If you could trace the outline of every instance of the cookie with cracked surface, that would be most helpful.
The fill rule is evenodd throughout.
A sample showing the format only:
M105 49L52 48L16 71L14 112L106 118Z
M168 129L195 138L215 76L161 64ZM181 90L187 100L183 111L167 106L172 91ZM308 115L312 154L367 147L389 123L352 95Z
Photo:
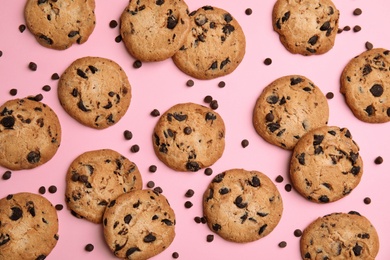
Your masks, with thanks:
M278 0L273 7L272 22L274 31L279 34L279 38L284 47L290 52L294 54L311 55L317 55L326 53L334 47L338 27L340 12L331 0Z
M370 123L384 123L390 121L390 90L386 87L390 85L390 51L382 48L377 48L366 51L355 57L346 65L341 76L341 85L340 92L344 95L347 104L357 119Z
M58 96L62 106L68 114L82 124L92 128L100 129L104 129L117 123L125 114L130 106L131 96L131 87L126 74L120 66L115 62L106 58L96 57L84 57L76 60L67 68L61 76L58 86Z
M195 78L202 79L212 79L232 73L238 67L245 55L246 43L245 35L238 21L228 12L220 8L209 6L204 6L190 13L190 25L191 31L187 36L187 38L180 50L172 57L175 64L181 71Z
M183 44L190 29L189 25L188 6L183 0L140 0L136 1L130 1L128 5L123 12L121 16L120 30L123 41L129 53L138 60L145 61L161 61L172 57L179 49Z
M283 202L280 194L273 182L263 173L256 171L249 171L242 169L231 169L217 175L213 179L206 190L203 196L203 211L207 220L207 224L211 230L225 239L231 241L241 243L251 242L259 239L271 233L280 221L283 210Z
M329 117L329 109L326 97L316 85L306 77L298 75L292 75L279 78L268 85L262 92L256 102L253 113L253 124L255 129L260 136L268 142L272 144L288 150L292 150L299 139L306 133L313 129L326 125Z
M24 11L24 15L27 27L35 37L39 44L45 47L53 49L62 50L67 49L75 43L82 44L86 42L93 31L95 27L96 19L94 11L95 7L95 0L63 0L59 1L55 0L27 0Z
M103 225L105 241L114 254L121 259L131 259L135 260L148 259L160 253L169 247L175 236L175 224L176 226L175 214L166 197L159 193L149 190L137 190L121 195L115 200L111 201L106 210L103 217Z
M110 149L102 149L100 150L88 151L78 156L71 164L68 170L66 178L66 193L65 191L66 202L73 215L80 218L84 218L95 223L101 223L103 214L107 205L113 200L122 194L130 191L142 189L142 178L137 166L127 158L115 151Z
M333 213L317 219L310 223L303 233L300 240L300 250L302 259L308 260L313 259L355 259L374 260L378 253L380 245L379 237L375 228L369 220L355 211L347 213Z
M40 195L31 193L24 192L11 195L4 198L0 199L0 259L22 259L41 260L45 259L56 245L59 238L58 231L59 227L57 213L55 208L47 199Z
M169 167L177 171L190 171L194 172L198 170L212 165L222 156L225 146L225 125L223 119L219 114L207 107L193 103L183 103L175 105L167 110L159 119L154 129L153 140L153 146L155 153L160 160Z
M56 154L61 142L61 126L58 118L55 112L47 105L32 98L25 98L23 99L15 99L5 102L0 108L0 165L9 169L14 170L31 169L39 166L47 162Z
M313 130L302 137L298 142L294 149L290 163L290 175L293 186L301 195L311 201L319 203L326 203L336 201L350 194L355 187L359 184L363 173L363 162L359 152L359 147L352 138L350 131L345 128L341 128L334 126L325 126Z

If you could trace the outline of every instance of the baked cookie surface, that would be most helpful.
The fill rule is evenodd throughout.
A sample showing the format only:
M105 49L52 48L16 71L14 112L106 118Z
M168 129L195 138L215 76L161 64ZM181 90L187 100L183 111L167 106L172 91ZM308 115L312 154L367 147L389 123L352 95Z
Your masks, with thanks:
M345 97L346 103L357 118L365 122L372 123L382 123L390 121L390 51L382 48L376 48L362 53L351 60L344 69L341 78L341 86L340 91Z
M339 11L331 0L299 0L295 1L287 0L277 0L274 6L272 16L273 29L279 34L280 41L288 51L294 54L311 55L327 53L334 45L336 36L338 29L339 15Z
M230 241L242 243L255 241L271 233L280 221L283 210L282 198L273 182L263 173L256 171L248 171L241 169L231 169L215 176L205 192L203 196L203 211L210 229L223 238Z
M79 122L92 128L103 129L113 125L119 121L125 114L130 106L131 98L131 87L126 74L120 66L115 62L106 58L96 57L84 57L76 60L67 68L61 76L58 86L58 95L61 105L68 114Z
M73 215L95 223L101 223L106 206L120 195L130 191L142 189L142 180L141 175L136 165L128 159L114 150L106 149L85 152L78 156L71 164L67 172L66 181L67 185L65 195L67 204Z
M183 45L177 53L172 57L175 64L181 71L195 78L202 79L212 79L229 74L235 70L244 58L246 46L246 41L244 33L238 21L228 12L220 8L209 6L205 6L195 11L190 13L190 25L191 31L188 35Z
M301 138L295 147L291 158L290 167L290 175L293 186L301 195L311 201L319 203L326 203L338 200L351 193L354 188L359 184L363 173L363 162L359 152L359 147L353 140L350 131L345 128L341 128L333 126L325 126L313 130Z
M289 150L293 149L298 140L306 133L313 129L326 125L329 117L329 109L326 97L316 85L304 76L296 75L280 77L268 85L262 92L256 102L253 113L253 125L258 134L265 140L270 143L285 149Z
M374 260L378 253L380 244L378 235L376 229L367 218L354 211L347 213L333 213L317 219L310 224L304 231L300 241L300 248L302 259L333 259L337 260L346 259L355 259Z
M96 19L94 11L95 7L95 0L63 0L59 1L55 0L27 0L24 11L24 15L27 27L35 37L38 42L43 46L54 49L61 50L69 48L72 44L76 43L81 44L87 41L89 37L92 33L95 27Z
M14 170L31 169L41 165L47 162L56 154L61 142L61 126L58 118L56 114L50 107L43 103L27 98L22 99L15 99L5 102L0 108L0 165L9 169Z
M59 238L58 231L58 221L56 209L53 206L47 199L40 195L29 193L17 193L0 199L0 259L24 259L28 260L45 259L56 245Z
M121 259L148 259L164 251L173 242L175 235L175 227L176 223L174 211L170 206L165 196L150 190L139 190L127 193L120 196L109 204L104 214L103 220L104 236L107 244L114 254Z
M221 116L216 112L204 106L193 103L184 103L175 105L167 110L159 119L154 129L153 140L153 146L155 153L160 160L169 167L178 171L190 171L195 172L202 168L210 166L216 162L222 155L225 147L225 125Z
M142 61L161 61L172 57L181 47L189 32L189 20L187 4L182 0L159 0L155 1L149 0L141 0L137 1L130 1L128 5L123 12L121 16L120 30L123 41L127 49L132 56Z

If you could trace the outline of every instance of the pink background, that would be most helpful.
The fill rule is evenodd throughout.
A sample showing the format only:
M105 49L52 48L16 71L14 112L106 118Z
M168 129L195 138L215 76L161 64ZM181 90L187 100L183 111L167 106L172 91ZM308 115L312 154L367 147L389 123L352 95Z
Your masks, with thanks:
M0 180L0 198L12 193L27 191L37 193L40 186L57 185L58 191L54 195L47 192L44 196L54 204L64 204L65 175L70 162L83 152L96 149L109 148L118 151L137 164L141 172L145 188L147 182L152 180L163 189L163 193L169 200L177 216L176 237L170 247L153 259L171 259L172 252L178 252L181 259L300 259L298 238L293 235L295 229L303 229L317 217L334 212L346 212L354 210L369 218L378 231L381 242L381 247L377 259L390 259L390 247L385 245L390 239L390 232L388 222L390 218L388 190L390 182L388 149L390 124L370 124L361 122L353 116L339 91L339 78L343 68L351 58L365 51L365 41L370 41L376 47L389 48L390 32L388 26L390 4L389 0L333 0L341 13L339 27L360 25L363 29L357 33L350 31L337 35L335 46L331 51L321 56L305 57L287 52L272 29L271 16L274 0L261 0L226 1L220 0L186 0L191 12L204 5L212 5L227 10L239 21L246 35L247 50L243 61L234 73L222 78L207 81L197 80L192 88L185 86L189 77L178 70L171 60L155 63L144 63L140 70L132 67L134 59L126 52L123 43L116 43L114 39L119 33L119 28L111 29L108 24L112 20L119 20L122 10L127 6L128 0L96 0L97 25L87 43L62 51L50 50L39 45L28 30L22 33L18 31L19 24L24 24L23 11L25 1L1 1L0 18L0 50L4 53L0 60L0 105L7 100L41 93L44 97L43 101L55 110L61 121L63 133L61 146L53 160L33 170L14 171L10 180ZM251 121L255 101L265 86L277 78L291 74L301 74L312 80L325 93L332 92L336 95L329 101L330 111L329 124L348 128L361 149L360 153L364 161L364 173L360 184L350 195L337 202L319 205L306 200L294 191L286 192L284 187L288 182L288 166L291 153L269 144L256 134ZM217 235L212 243L206 242L206 236L212 233L206 225L194 223L194 216L202 216L202 195L212 177L223 171L233 168L262 171L273 180L280 174L285 178L283 183L275 183L281 193L284 203L284 211L280 223L270 235L256 242L240 244L225 241ZM176 103L191 102L202 104L205 95L210 95L220 103L217 111L224 119L226 126L226 148L222 158L213 165L213 176L207 176L201 171L194 173L175 172L160 162L154 154L151 141L153 128L158 119L149 114L154 109L158 109L161 113ZM83 56L99 56L114 60L125 69L132 87L132 101L128 112L120 122L106 130L95 130L82 126L65 113L58 101L56 88L58 82L50 79L53 73L61 74L72 61ZM58 215L60 223L59 242L47 259L116 259L104 242L101 226L73 217L65 207ZM131 130L134 138L127 142L123 137L123 130ZM183 196L189 187L195 191L195 196L189 199ZM27 68L30 61L37 63L38 69L34 73ZM94 252L86 252L83 247L90 242L95 246ZM130 153L130 146L137 144L141 147L139 153ZM362 15L355 17L352 13L357 6L363 10ZM154 163L158 168L157 173L150 173L147 168ZM374 159L381 155L385 162L380 165L374 164ZM193 202L194 206L188 210L183 206L186 200ZM268 57L274 61L270 66L263 65L263 60ZM249 146L244 149L240 146L243 139L249 139ZM43 92L41 87L47 84L53 88L50 92ZM13 87L19 91L16 97L12 97L9 92ZM362 202L366 196L373 200L368 206ZM283 248L277 246L280 241L287 241L287 247ZM220 80L226 81L226 88L217 87ZM252 15L245 15L246 8L254 10ZM6 169L0 167L1 176Z

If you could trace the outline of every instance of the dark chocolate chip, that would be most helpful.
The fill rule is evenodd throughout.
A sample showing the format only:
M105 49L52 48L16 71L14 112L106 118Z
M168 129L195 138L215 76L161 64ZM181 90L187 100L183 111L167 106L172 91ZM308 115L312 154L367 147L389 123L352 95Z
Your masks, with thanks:
M330 28L330 22L328 21L324 23L320 28L321 31L328 31Z
M272 122L274 120L274 116L272 112L272 111L268 113L265 118L267 122Z
M282 181L284 180L283 176L279 175L275 178L275 181L278 183L284 182Z
M219 89L220 88L224 88L226 85L227 84L223 81L220 81L218 84Z
M219 105L217 100L212 100L210 103L210 108L214 110L218 109Z
M351 173L355 176L359 174L360 172L360 166L353 166L351 169Z
M330 201L328 197L325 195L321 195L318 199L318 201L324 203L328 203Z
M368 116L372 116L374 114L375 110L373 106L374 105L371 105L367 106L365 110L368 115Z
M220 189L219 192L221 195L224 195L229 193L230 191L230 189L225 187L224 187Z
M326 94L326 98L329 99L333 99L334 95L334 93L333 92L329 92Z
M23 212L21 208L17 207L13 207L11 208L12 212L11 216L9 218L14 221L18 220L19 219L23 216Z
M369 50L373 49L373 47L374 47L372 43L367 41L365 44L366 49Z
M39 39L44 41L46 44L51 45L53 44L53 40L50 38L44 35L40 35L39 38Z
M55 208L57 211L61 211L64 207L62 204L57 204L56 203Z
M371 198L367 197L365 198L363 199L365 200L363 200L366 205L367 203L367 205L371 203Z
M57 191L57 187L55 185L51 185L50 187L49 185L48 191L53 194L54 193L58 192Z
M28 66L28 68L32 71L36 71L37 69L37 64L33 62L30 62Z
M251 8L247 8L245 11L246 16L247 15L251 15L252 13L252 9Z
M6 170L2 176L2 179L5 180L7 180L11 178L12 172L8 170L7 171Z
M204 101L205 103L209 103L213 100L212 96L208 95L204 97Z
M186 85L186 86L190 87L194 86L194 81L190 79L191 80L187 80Z
M142 67L142 61L138 60L135 60L133 63L133 68L136 68L137 69Z
M160 221L162 222L168 226L172 226L173 224L174 223L170 220L168 219L164 219Z
M14 89L14 88L9 91L9 92L11 96L16 96L17 94L17 89Z
M356 32L362 31L360 30L362 29L361 26L357 25L356 25L353 27L353 31Z
M226 173L221 173L217 175L216 175L212 181L212 183L218 183L222 182L223 178L224 180L225 174Z
M156 0L156 5L160 5L164 4L165 1L163 0Z
M267 103L272 104L276 104L279 100L279 98L277 96L273 95L269 96L266 98Z
M285 187L284 187L287 192L290 192L292 189L292 185L290 184L286 184Z
M253 176L251 180L250 179L249 184L253 187L260 187L261 185L260 179L256 176Z
M7 117L3 117L0 122L1 125L6 128L12 128L14 126L15 122L15 118L12 116L5 116Z
M362 14L362 10L360 8L356 8L355 10L354 8L353 15L357 16Z
M70 33L69 31L68 37L71 38L72 38L79 34L79 32L77 31L71 31Z
M7 234L5 234L1 233L0 236L0 246L2 246L9 242L10 240L10 236Z
M38 150L38 152L34 151L30 151L32 152L28 153L27 157L27 161L32 164L38 163L40 160L40 154Z
M285 248L287 246L287 242L286 241L282 241L277 245L281 248Z
M60 77L58 73L53 73L51 77L52 80L58 80Z
M315 45L317 42L319 37L316 35L312 36L308 41L309 44L311 45Z
M132 132L128 130L125 130L123 134L125 139L127 140L131 140L133 136Z
M306 254L305 252L304 258L307 259L311 259L311 255L308 251Z
M132 247L130 248L126 251L126 258L130 259L130 257L133 253L142 251L137 247Z
M384 90L382 86L379 84L374 84L370 89L371 94L375 97L379 97L383 94Z
M313 145L317 145L321 144L324 138L324 136L322 135L314 135Z
M159 110L155 109L153 109L150 114L151 115L154 117L156 117L160 116L160 114Z
M211 168L206 168L204 172L204 174L208 176L212 175L213 171Z
M42 90L47 92L51 90L51 87L48 85L44 85L42 88Z
M188 171L195 172L199 170L200 168L199 164L197 162L193 161L188 161L190 162L187 162L185 166Z
M267 58L264 60L264 64L267 65L267 66L272 64L272 59L271 58Z
M190 127L185 127L183 131L186 135L190 135L192 132L192 128Z
M261 226L258 232L259 236L260 235L264 232L268 225L266 224L265 224Z
M247 139L243 139L241 142L241 146L244 148L245 148L249 145L249 141Z
M185 192L185 197L189 198L193 196L194 195L194 191L192 189L188 189L186 193Z
M210 234L208 236L207 234L206 241L208 242L212 242L214 239L214 235Z
M381 156L377 156L379 157L375 158L374 162L376 163L374 164L378 164L378 165L383 163L383 158Z
M115 20L111 20L109 24L109 27L112 28L116 28L118 26L118 22Z
M156 239L156 237L151 233L150 233L144 237L143 242L147 243L151 243L155 241Z
M153 173L157 171L157 166L156 165L152 165L150 166L149 167L149 172Z
M206 121L211 120L216 120L217 119L216 115L210 112L208 112L205 117L205 119Z
M40 255L34 260L42 260L46 259L46 255L40 254L42 255Z
M92 252L94 250L94 246L92 244L88 244L85 246L85 250L88 252Z
M267 126L269 130L269 131L273 133L274 132L280 128L280 124L278 123L271 123L267 124Z
M39 193L43 195L44 194L46 193L46 188L43 186L41 186L38 191L39 191Z
M76 71L78 76L82 77L80 78L88 79L88 78L84 71L80 69L76 69L78 70Z
M115 37L115 42L119 43L120 42L122 41L122 37L123 36L119 35Z
M193 205L193 203L189 201L186 201L184 205L186 207L184 208L188 208L187 209L192 207Z
M362 70L363 76L365 76L372 72L372 68L371 68L370 64L366 64L363 68L363 72Z
M303 79L299 77L297 78L292 78L290 79L290 83L292 86L298 84L302 82L303 80Z
M180 257L179 256L178 252L173 252L172 254L172 258L176 259Z
M146 186L149 188L154 188L155 184L153 181L148 181L150 182L147 182Z
M170 29L174 29L176 26L178 22L178 20L173 15L169 15L171 16L168 16L167 21L167 28Z
M244 202L243 204L243 200L241 196L239 196L241 195L237 196L234 202L234 203L237 207L241 209L245 208L245 207L249 204Z
M294 236L297 237L301 237L302 235L302 231L300 229L296 229L295 231L294 229Z
M354 247L352 249L354 253L355 256L360 256L362 252L363 248L362 246L358 245L358 243L356 243Z

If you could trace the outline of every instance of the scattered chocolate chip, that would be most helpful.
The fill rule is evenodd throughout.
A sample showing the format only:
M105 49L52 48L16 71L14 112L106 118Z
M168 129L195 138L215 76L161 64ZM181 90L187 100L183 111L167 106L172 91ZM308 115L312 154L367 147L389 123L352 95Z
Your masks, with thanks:
M177 252L173 252L172 254L172 258L176 259L179 258L179 254Z
M193 205L193 203L189 201L186 201L184 205L186 209L187 208L188 209L192 207Z
M285 186L285 190L288 192L290 192L292 189L292 185L290 184L286 184Z
M344 26L343 31L350 31L351 29L351 27L349 26Z
M343 28L338 28L337 33L339 34L343 32Z
M60 77L58 73L53 73L51 77L52 80L58 80Z
M329 99L333 99L334 95L334 93L333 92L329 92L326 94L326 98Z
M378 164L378 165L383 163L383 158L381 156L377 156L379 157L375 158L374 162L376 163L374 164Z
M267 65L267 66L272 64L272 59L271 58L267 58L264 60L264 64Z
M205 175L209 176L212 175L213 171L211 168L206 168L204 172L205 174Z
M44 85L42 88L43 91L49 92L51 89L52 88L48 85Z
M5 180L7 180L11 178L12 172L10 171L5 171L3 175L2 174L2 179Z
M245 11L246 16L247 15L251 15L252 13L252 9L251 8L247 8Z
M18 27L18 28L21 34L22 33L25 31L26 27L26 25L22 24Z
M163 193L163 191L161 187L155 187L153 190L154 192L162 194L160 193Z
M372 43L367 41L365 44L366 49L369 50L373 49L373 44Z
M32 98L34 99L32 100L38 101L38 102L43 100L43 95L42 94L38 94Z
M212 99L213 100L212 96L208 95L206 97L205 95L204 102L207 103L211 103Z
M122 41L122 37L123 36L119 35L115 37L115 42L119 43L120 42Z
M194 86L194 81L190 79L188 81L187 79L186 86L190 87Z
M128 130L125 130L123 134L125 139L127 140L131 140L133 136L132 132Z
M194 221L199 224L200 222L201 224L201 217L197 216L195 218L194 216Z
M17 89L11 89L9 92L11 96L16 96L17 94Z
M147 182L146 186L149 188L154 188L155 187L155 183L152 181L148 181L150 182Z
M154 117L156 117L160 116L160 114L159 110L155 109L153 109L150 114L151 115Z
M115 20L111 20L109 24L109 27L112 28L116 28L118 26L118 22Z
M0 57L2 57L3 53L0 49Z
M137 69L142 67L142 61L138 60L135 60L133 64L133 68L136 68Z
M224 88L226 85L227 84L223 81L220 81L218 84L219 89L220 88Z
M63 209L63 205L61 204L57 204L56 203L55 208L57 211L61 211Z
M287 242L286 241L282 241L277 245L281 248L285 248L287 246Z
M139 145L136 144L132 146L131 147L130 151L133 153L135 153L139 152L140 148Z
M278 175L275 180L278 184L279 183L283 182L284 178L282 177L284 176Z
M294 229L294 236L297 237L301 237L302 235L302 231L300 229L296 229L295 231Z
M32 71L36 71L37 69L37 64L33 62L30 62L28 66L28 68Z
M210 108L214 110L218 109L219 105L218 106L218 101L216 100L212 100L210 103Z
M245 148L249 145L249 141L247 139L243 139L241 142L241 146L244 148Z
M57 187L55 185L51 185L48 189L49 192L52 193L52 194L57 192Z
M362 29L361 26L357 25L353 27L353 31L356 32L362 31L360 30Z
M149 172L153 173L157 171L157 166L153 165L152 165L150 166L149 167Z
M207 219L203 216L202 218L201 216L201 222L202 224L206 224L207 223Z
M363 202L368 205L369 204L371 203L371 198L367 197L365 198L364 198Z
M39 191L39 193L43 195L44 194L46 193L46 188L43 186L41 186L38 191Z
M212 242L214 239L214 235L210 234L208 236L207 234L206 241L208 242Z
M358 16L362 14L362 10L360 8L356 8L353 12L353 15Z
M189 188L185 194L185 197L190 198L194 195L194 190L190 189Z
M94 246L92 244L88 244L85 246L85 250L88 252L92 252L94 250Z

